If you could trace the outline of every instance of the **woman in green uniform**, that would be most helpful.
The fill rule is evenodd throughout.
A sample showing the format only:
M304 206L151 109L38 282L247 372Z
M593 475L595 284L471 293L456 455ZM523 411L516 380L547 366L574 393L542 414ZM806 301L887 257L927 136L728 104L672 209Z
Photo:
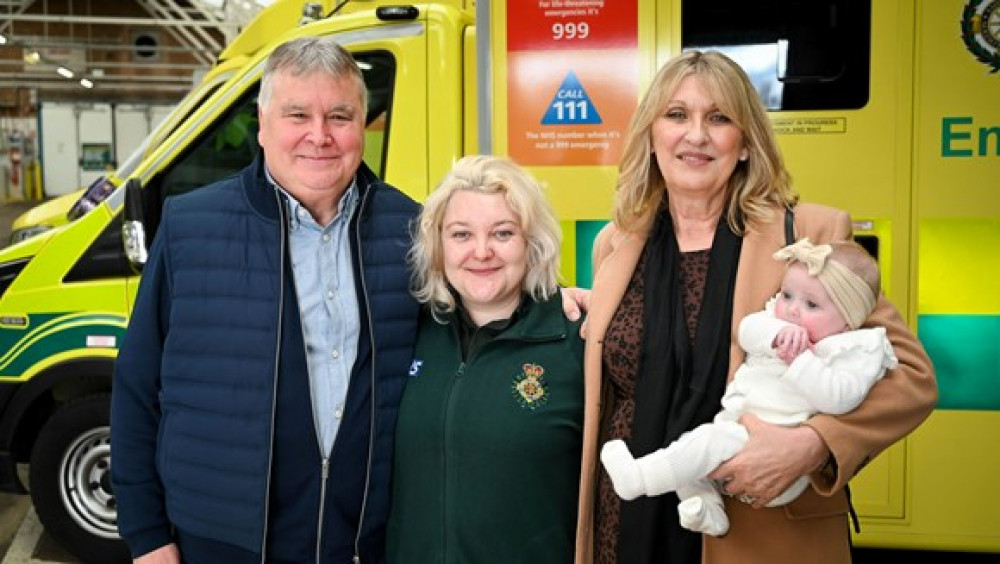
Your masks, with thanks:
M425 203L411 256L415 296L426 305L397 423L391 515L388 530L389 563L554 563L572 562L580 468L583 395L581 323L564 317L557 279L561 232L541 187L526 171L506 159L474 155L460 160Z

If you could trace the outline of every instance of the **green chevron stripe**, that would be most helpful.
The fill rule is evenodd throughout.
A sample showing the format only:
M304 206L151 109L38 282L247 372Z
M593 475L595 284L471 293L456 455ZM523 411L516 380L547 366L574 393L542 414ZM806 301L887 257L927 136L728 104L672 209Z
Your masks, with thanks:
M124 316L111 314L75 313L31 315L28 329L0 328L0 346L4 352L0 358L0 378L18 378L30 369L50 357L72 351L88 349L87 338L94 335L114 337L116 344L121 342L128 321Z
M32 314L27 327L12 327L0 326L0 366L4 363L6 359L13 354L14 348L37 328L49 324L54 319L65 315L65 313L58 313L54 314Z
M108 324L113 325L120 324L123 328L126 321L121 315L84 313L73 312L72 313L33 315L29 317L28 327L24 329L14 329L6 328L4 338L0 338L0 343L6 345L6 351L0 358L0 368L14 357L22 354L22 349L33 346L34 342L44 338L52 333L62 331L69 327L81 326L103 325Z
M929 315L918 315L918 334L934 364L937 375L939 390L938 409L963 410L1000 410L1000 315Z

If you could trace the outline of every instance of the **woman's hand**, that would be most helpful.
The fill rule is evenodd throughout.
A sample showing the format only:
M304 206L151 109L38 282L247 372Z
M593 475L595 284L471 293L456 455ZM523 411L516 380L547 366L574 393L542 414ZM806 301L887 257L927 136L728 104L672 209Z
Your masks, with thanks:
M589 301L591 290L577 287L560 287L564 313L569 320L576 321L584 313L586 313L589 307ZM585 333L586 321L581 328L581 337L585 337Z
M749 432L749 438L742 450L711 473L709 477L724 484L723 493L733 495L757 508L763 507L779 495L801 476L807 475L822 465L827 459L830 453L820 436L809 426L784 427L767 423L752 415L746 414L739 419Z

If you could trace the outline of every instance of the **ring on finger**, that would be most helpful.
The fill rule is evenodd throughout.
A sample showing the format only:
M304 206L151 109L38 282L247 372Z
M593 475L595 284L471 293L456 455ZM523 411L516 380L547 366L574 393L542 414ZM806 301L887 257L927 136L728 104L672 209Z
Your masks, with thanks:
M756 498L745 493L737 495L737 499L741 502L751 505L755 503Z

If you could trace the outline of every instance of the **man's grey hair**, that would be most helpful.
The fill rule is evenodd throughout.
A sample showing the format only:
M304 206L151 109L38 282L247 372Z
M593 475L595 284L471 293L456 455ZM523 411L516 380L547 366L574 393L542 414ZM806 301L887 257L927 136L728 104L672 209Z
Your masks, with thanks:
M357 82L361 99L363 115L367 115L368 98L366 85L362 73L351 53L330 38L307 37L288 41L278 46L268 58L263 74L258 101L260 109L267 109L273 89L274 75L279 72L288 73L294 76L305 76L319 71L337 79L351 78Z

